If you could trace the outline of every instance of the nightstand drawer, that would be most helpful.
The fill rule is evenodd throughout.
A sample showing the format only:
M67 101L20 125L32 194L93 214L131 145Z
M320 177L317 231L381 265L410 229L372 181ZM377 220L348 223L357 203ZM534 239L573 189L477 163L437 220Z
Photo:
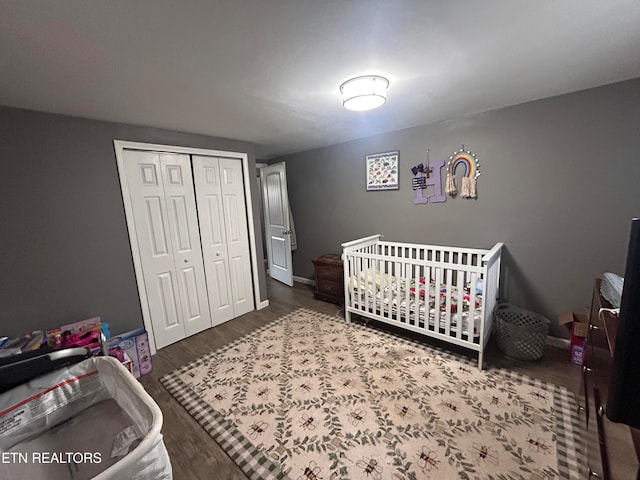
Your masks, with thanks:
M317 281L317 290L325 294L338 297L344 295L342 284L339 282L318 278Z
M337 266L331 265L316 265L316 274L318 279L324 279L338 282L343 280L343 276L342 265L338 268Z

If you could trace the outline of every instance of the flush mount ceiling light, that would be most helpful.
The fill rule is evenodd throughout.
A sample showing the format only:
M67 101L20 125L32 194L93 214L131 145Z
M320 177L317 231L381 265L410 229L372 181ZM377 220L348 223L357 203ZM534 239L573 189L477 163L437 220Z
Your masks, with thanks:
M378 107L385 103L389 81L384 77L372 75L366 75L353 78L344 82L340 87L343 98L343 106L349 110L356 111L363 111L373 109Z

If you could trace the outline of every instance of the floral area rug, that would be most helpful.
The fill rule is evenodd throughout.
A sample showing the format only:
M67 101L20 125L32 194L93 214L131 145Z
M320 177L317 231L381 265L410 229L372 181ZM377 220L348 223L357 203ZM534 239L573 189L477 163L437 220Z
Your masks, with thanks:
M251 479L288 478L304 480L359 479L510 479L581 478L578 469L581 457L580 428L574 396L564 388L498 369L478 370L474 362L389 334L305 309L299 309L161 378L163 385L211 435Z

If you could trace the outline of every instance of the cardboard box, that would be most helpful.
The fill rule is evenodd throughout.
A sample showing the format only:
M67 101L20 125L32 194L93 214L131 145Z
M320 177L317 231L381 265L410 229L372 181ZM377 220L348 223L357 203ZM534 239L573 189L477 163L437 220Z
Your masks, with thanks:
M152 367L150 350L147 332L143 327L114 337L108 340L109 355L119 359L128 370L137 378L152 371Z
M582 366L584 362L586 351L586 347L589 325L588 315L572 312L560 315L558 322L561 325L567 325L571 332L569 355L569 361L574 364Z
M100 317L96 316L91 318L65 325L46 331L47 344L55 349L66 348L73 346L85 346L93 349L98 341L96 336L89 338L92 332L100 332L102 324Z

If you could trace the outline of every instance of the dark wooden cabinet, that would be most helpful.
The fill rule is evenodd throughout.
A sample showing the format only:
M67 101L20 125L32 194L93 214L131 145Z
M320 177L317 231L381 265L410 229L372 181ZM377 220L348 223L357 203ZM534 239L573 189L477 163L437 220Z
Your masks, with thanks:
M343 264L340 255L332 254L325 254L312 260L315 271L315 282L314 297L318 299L336 303L342 305L344 302L344 289Z
M584 419L586 423L586 442L588 461L588 471L591 476L611 480L631 480L639 478L640 435L638 430L622 424L612 422L606 417L605 412L617 327L617 316L604 312L601 319L598 314L601 308L611 308L610 304L600 295L600 279L596 279L594 286L589 314L589 328L585 361L582 372L583 404Z

